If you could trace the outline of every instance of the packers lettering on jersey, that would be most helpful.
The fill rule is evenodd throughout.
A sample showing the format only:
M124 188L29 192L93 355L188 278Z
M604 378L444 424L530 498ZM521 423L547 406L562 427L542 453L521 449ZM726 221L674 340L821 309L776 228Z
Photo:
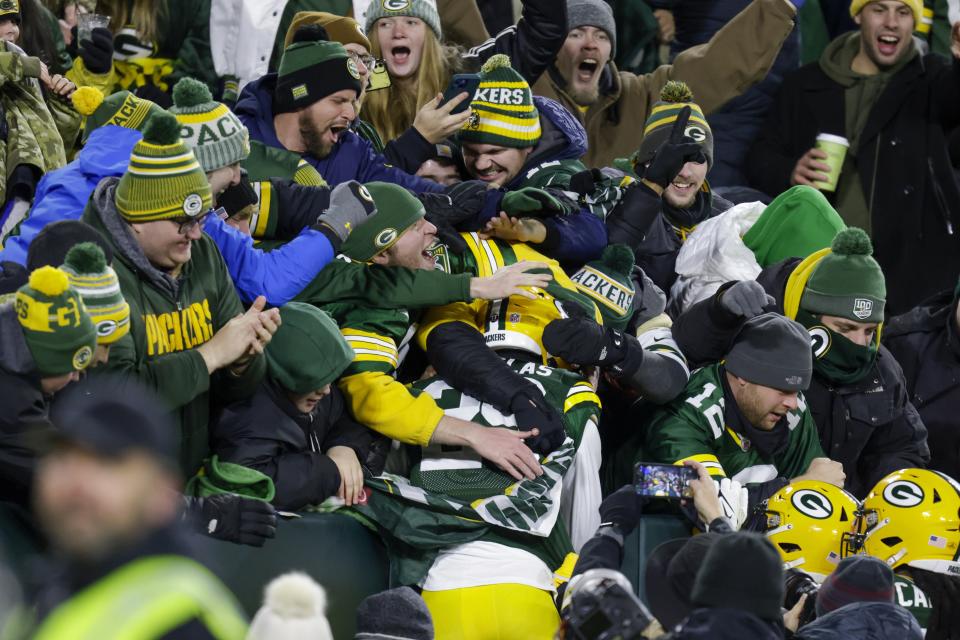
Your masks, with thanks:
M144 314L144 322L146 327L148 356L157 356L192 349L210 340L215 335L209 301L205 299L201 302L196 302L183 309L160 314Z

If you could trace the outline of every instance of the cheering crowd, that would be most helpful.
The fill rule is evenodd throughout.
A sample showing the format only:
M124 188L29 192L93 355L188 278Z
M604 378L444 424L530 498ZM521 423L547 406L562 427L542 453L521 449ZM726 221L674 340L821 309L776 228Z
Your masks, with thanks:
M0 628L4 638L280 638L439 639L960 638L960 258L960 4L952 0L285 0L0 0ZM284 544L285 534L312 524L345 527L382 554L382 591L357 593L354 576L309 572L302 554L349 557L354 547L318 537L309 548ZM285 560L263 592L263 607L243 609L208 548L248 563L278 550ZM641 583L624 567L653 518L687 532L640 553Z

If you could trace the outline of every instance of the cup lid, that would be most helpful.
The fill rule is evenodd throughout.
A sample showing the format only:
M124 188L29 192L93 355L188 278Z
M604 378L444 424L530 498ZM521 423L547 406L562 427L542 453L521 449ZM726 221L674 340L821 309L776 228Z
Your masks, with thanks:
M834 143L849 147L849 141L844 137L838 135L823 133L817 135L816 139L819 141L831 142Z

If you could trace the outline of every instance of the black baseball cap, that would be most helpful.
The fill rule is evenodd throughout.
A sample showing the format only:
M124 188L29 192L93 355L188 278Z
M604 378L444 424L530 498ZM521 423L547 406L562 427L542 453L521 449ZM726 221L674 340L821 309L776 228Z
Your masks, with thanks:
M39 444L44 451L59 446L77 446L106 457L119 457L133 450L145 452L172 469L177 469L177 448L175 436L178 432L170 416L170 409L156 395L138 383L109 374L87 375L81 382L70 385L56 396L51 412L51 419L56 428Z

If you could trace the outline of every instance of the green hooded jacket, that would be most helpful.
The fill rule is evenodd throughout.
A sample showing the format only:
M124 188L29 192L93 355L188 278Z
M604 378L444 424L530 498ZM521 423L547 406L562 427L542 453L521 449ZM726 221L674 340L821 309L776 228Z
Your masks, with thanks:
M230 319L244 312L222 257L213 241L205 235L193 243L191 259L184 267L179 278L175 279L153 267L146 259L114 204L114 194L119 178L106 178L97 187L81 218L102 233L112 245L115 257L113 264L124 297L130 306L130 333L112 346L108 364L96 370L130 377L154 391L173 408L173 416L181 431L180 464L184 477L192 477L209 454L208 431L212 400L221 406L253 394L267 369L263 355L255 357L243 374L236 376L224 369L210 375L197 347L211 339Z

